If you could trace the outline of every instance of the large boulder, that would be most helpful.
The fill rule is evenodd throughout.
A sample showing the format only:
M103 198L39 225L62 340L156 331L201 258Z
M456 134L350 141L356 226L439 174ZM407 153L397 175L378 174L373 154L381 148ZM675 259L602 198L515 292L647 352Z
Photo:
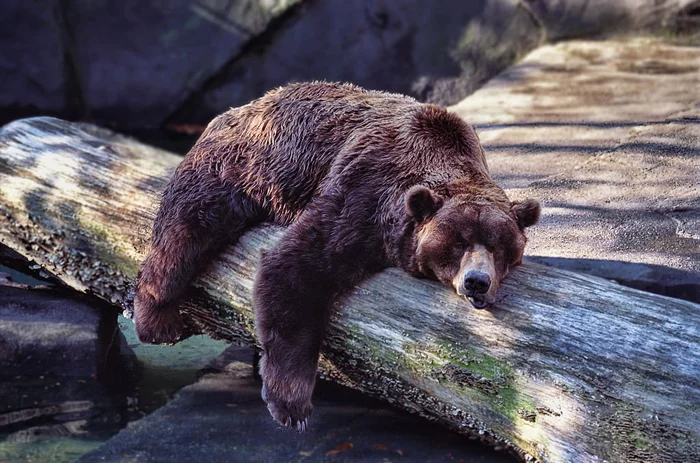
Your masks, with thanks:
M78 64L78 79L92 119L135 127L158 126L196 90L228 61L236 56L252 37L264 30L270 20L292 1L276 0L238 0L231 2L208 0L196 2L179 0L166 2L158 1L126 0L118 2L102 0L88 2L67 0L65 14L72 39L71 50Z
M88 431L98 435L124 425L131 415L138 370L135 359L116 325L116 312L102 304L96 305L82 296L46 287L33 289L13 282L7 273L0 272L0 430L3 440L0 450L0 461L52 460L63 453L83 453L96 445L68 439L68 436L84 437ZM4 259L0 251L0 263Z
M444 0L437 2L418 0L345 1L341 0L210 0L161 2L156 0L29 2L6 0L0 18L0 123L28 115L51 114L74 119L88 119L102 124L130 130L205 122L228 107L244 104L276 86L293 81L317 79L348 81L367 87L411 94L423 101L453 105L542 42L567 38L645 32L696 32L700 0L522 0Z
M0 17L0 99L0 124L12 117L42 113L70 115L72 103L69 98L71 74L67 56L64 52L66 37L57 0L50 0L41 4L22 0L3 0Z
M333 0L305 2L275 30L266 32L263 40L259 40L249 47L179 112L180 122L192 120L204 122L231 106L241 105L262 95L265 91L288 82L321 79L333 81L349 81L362 86L414 95L422 100L443 104L453 103L472 91L485 80L508 66L520 55L530 50L541 41L542 32L527 10L516 0L441 1L439 5L421 0L358 2Z
M29 289L20 285L7 285L4 278L0 285L0 379L23 377L102 377L113 373L107 370L114 366L107 361L118 355L120 338L116 322L117 312L111 308L97 308L78 297L47 288Z
M124 127L157 127L184 101L227 62L235 57L251 38L262 32L273 18L285 11L296 0L238 0L227 2L208 0L193 2L181 0L168 2L131 0L116 2L101 0L87 2L75 0L40 2L11 0L3 3L0 19L0 66L0 123L21 116L47 113L76 118L89 118Z

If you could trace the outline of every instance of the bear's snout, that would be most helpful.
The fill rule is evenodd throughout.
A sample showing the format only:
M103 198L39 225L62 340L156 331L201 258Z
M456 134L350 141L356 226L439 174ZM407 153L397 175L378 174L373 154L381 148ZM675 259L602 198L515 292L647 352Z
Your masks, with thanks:
M464 280L464 288L467 294L484 294L488 292L491 284L491 278L487 273L475 270L471 270L466 273Z
M485 308L495 300L495 294L498 288L499 282L498 276L495 270L494 257L492 253L484 246L480 244L474 244L465 254L462 260L460 270L452 281L453 286L457 294L466 298L477 308Z

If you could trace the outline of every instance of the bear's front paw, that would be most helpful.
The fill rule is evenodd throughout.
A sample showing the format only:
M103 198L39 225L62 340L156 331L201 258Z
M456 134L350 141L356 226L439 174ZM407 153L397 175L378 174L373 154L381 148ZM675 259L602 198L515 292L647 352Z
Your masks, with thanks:
M134 318L136 332L140 341L144 343L157 344L173 344L182 339L186 327L178 310L150 310L144 311L142 307L136 307Z
M262 398L267 403L267 407L270 413L275 420L282 425L288 428L295 429L301 433L307 430L313 407L311 401L311 393L306 397L300 397L290 400L285 399L269 393L263 384L262 393Z

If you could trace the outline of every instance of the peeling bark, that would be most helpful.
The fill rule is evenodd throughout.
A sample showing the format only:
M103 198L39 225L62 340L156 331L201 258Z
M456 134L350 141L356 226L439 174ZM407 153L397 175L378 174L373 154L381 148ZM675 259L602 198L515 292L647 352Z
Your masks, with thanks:
M556 462L581 461L659 462L700 461L700 330L697 322L700 306L619 286L601 279L527 263L514 272L502 286L500 300L492 310L477 310L437 283L414 279L393 268L369 279L338 303L321 360L323 376L376 396L435 421L509 449L526 459ZM160 193L181 158L96 127L46 118L17 121L0 130L0 240L45 267L69 285L128 308L131 283L143 254ZM184 309L192 330L243 344L253 344L253 318L250 298L259 251L274 244L284 230L263 226L246 234L238 245L227 250L196 282Z

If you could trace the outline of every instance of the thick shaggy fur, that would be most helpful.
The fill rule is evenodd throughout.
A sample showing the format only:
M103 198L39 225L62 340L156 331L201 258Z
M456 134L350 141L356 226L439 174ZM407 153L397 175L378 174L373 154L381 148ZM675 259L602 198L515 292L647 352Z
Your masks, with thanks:
M509 268L519 263L525 243L523 228L536 222L540 206L534 201L514 205L491 179L478 138L469 125L437 106L421 104L406 96L364 90L348 84L308 83L280 88L245 106L229 110L212 121L177 170L164 196L154 225L151 248L138 276L135 309L136 328L141 341L159 343L176 342L184 326L177 306L194 274L222 247L234 242L247 229L263 221L290 226L280 243L262 256L254 292L257 334L263 349L260 370L264 382L263 396L273 416L284 425L305 430L310 412L319 352L333 299L370 275L392 265L418 276L438 279L473 300L490 302L496 287ZM465 276L477 270L481 287Z

